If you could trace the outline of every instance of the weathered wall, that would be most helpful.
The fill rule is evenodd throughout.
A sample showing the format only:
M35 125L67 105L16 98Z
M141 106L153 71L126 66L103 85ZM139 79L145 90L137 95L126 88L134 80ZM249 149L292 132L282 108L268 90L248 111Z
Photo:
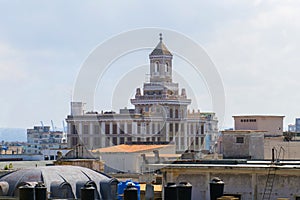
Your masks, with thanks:
M219 177L225 182L224 193L227 194L240 194L243 200L261 200L265 187L269 168L265 166L263 167L256 166L252 167L246 166L236 166L210 167L204 166L194 167L182 167L168 166L168 168L162 169L164 176L164 185L168 182L175 182L186 181L191 183L193 187L192 190L192 200L205 199L210 199L209 188L210 180L214 177ZM300 189L299 185L300 179L300 167L295 168L291 167L287 168L280 166L276 172L272 194L270 199L284 198L295 199L295 197L300 197Z
M243 158L260 159L264 159L264 144L263 140L264 138L264 134L259 132L245 131L223 131L222 133L222 137L223 157L226 158ZM243 138L243 143L237 143L237 137Z
M272 157L272 148L275 147L279 153L281 147L284 149L282 150L281 151L281 155L279 159L281 160L285 159L298 160L300 159L300 142L293 141L287 142L282 141L282 138L266 138L264 144L264 149L265 159L271 159Z

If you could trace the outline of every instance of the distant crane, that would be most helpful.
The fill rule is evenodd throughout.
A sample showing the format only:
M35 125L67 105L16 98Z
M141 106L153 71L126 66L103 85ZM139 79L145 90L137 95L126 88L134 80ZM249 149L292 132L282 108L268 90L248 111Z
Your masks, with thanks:
M40 121L43 131L44 130L44 126L43 121Z
M52 130L54 132L55 132L55 128L54 125L53 120L51 120Z

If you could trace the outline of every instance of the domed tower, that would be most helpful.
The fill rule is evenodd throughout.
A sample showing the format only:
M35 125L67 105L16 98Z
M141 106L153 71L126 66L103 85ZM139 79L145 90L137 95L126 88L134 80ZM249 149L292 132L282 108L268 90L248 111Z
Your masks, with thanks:
M153 50L149 56L150 60L150 82L172 82L172 60L173 56L162 41L162 34L160 34L160 41L154 50Z
M136 91L135 99L131 99L131 103L135 106L135 112L141 114L147 113L147 115L164 115L164 117L168 118L185 119L187 115L187 106L191 104L191 100L187 98L186 93L184 88L180 94L179 89L179 84L172 81L172 62L173 56L166 46L162 40L162 33L159 36L159 42L153 51L149 54L150 64L150 82L144 83L143 90L143 94L138 87Z

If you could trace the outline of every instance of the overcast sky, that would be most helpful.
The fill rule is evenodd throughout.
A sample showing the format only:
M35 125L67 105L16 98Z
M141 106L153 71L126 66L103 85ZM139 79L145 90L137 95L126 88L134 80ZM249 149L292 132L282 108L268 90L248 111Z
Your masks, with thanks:
M286 0L242 1L238 0L192 1L76 1L24 1L0 0L0 127L8 127L29 128L40 123L50 124L50 120L54 120L55 126L60 127L69 112L69 106L75 81L82 64L93 49L114 35L134 29L146 27L155 27L177 31L189 37L203 47L214 63L222 78L226 97L226 112L223 127L233 127L232 115L247 114L267 114L286 115L284 124L294 123L294 119L300 116L300 94L298 90L300 86L300 2ZM136 60L143 59L147 61L149 52L143 51L126 60L127 64L138 64ZM112 107L100 98L96 98L95 106L97 110L108 110ZM197 103L201 111L214 111L210 104L204 96L202 103ZM158 42L158 38L153 41L153 48ZM182 62L178 59L178 66Z

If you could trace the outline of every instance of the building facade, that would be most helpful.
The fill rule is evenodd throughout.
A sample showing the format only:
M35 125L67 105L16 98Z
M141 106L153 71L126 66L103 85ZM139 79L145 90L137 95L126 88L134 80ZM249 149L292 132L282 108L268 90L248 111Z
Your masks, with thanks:
M150 62L150 82L144 83L143 88L136 88L135 98L131 99L134 109L121 109L119 113L112 112L83 112L83 102L71 102L71 115L68 115L66 120L68 125L68 145L71 147L79 143L85 144L88 148L92 149L134 142L147 142L152 143L167 142L175 144L177 152L183 152L188 149L197 151L205 148L206 143L209 149L211 141L205 142L205 136L209 136L209 138L214 139L218 132L218 122L214 113L202 113L199 111L189 111L188 107L191 103L191 99L188 99L185 88L180 89L178 83L173 82L172 76L173 64L172 62L173 56L162 41L161 35L160 40L156 47L149 56Z
M235 131L236 130L255 130L266 131L266 135L274 136L279 135L283 135L283 120L284 116L261 115L260 115L242 115L238 116L233 116L234 120Z
M245 130L238 130L234 131L222 131L221 141L219 141L220 153L221 153L223 154L223 158L228 159L244 159L263 160L264 158L264 133L266 133L261 131Z

